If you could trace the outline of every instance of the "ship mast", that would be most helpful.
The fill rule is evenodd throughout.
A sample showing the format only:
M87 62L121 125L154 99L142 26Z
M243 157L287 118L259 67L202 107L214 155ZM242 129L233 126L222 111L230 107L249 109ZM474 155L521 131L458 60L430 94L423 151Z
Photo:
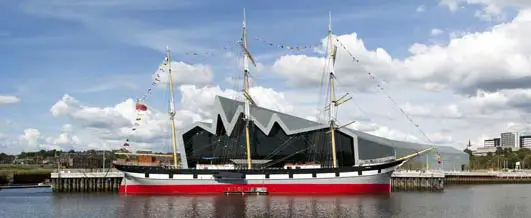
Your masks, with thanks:
M337 50L337 46L334 45L332 37L331 12L329 12L328 40L328 55L329 77L329 93L330 93L328 106L329 114L329 120L330 130L327 132L330 133L331 139L333 166L335 169L337 166L336 146L335 137L335 130L339 129L354 123L354 121L343 125L336 128L336 108L340 105L351 99L351 97L348 97L348 93L344 95L338 99L336 99L335 94L335 68L334 68L336 57Z
M250 139L249 133L250 111L250 104L254 102L251 97L249 93L249 60L255 65L256 65L248 49L247 44L246 20L245 9L243 9L243 14L244 20L243 18L242 33L242 46L244 50L243 64L244 68L244 82L243 86L244 86L243 94L245 98L244 112L246 144L246 148L247 162L248 169L252 168L251 158Z
M333 167L336 168L337 166L336 148L335 139L335 125L334 127L335 119L335 100L336 102L335 96L335 92L334 81L335 77L334 72L334 59L335 47L333 47L332 37L331 18L331 12L329 12L328 40L328 55L329 77L329 91L330 95L329 104L329 120L331 140L332 152L333 163Z
M174 119L175 115L174 91L171 63L170 55L170 51L168 47L166 47L166 59L168 67L169 81L170 101L169 103L170 105L169 113L170 117L171 129L172 139L173 155L174 163L174 167L177 168L177 164L176 139L176 131Z

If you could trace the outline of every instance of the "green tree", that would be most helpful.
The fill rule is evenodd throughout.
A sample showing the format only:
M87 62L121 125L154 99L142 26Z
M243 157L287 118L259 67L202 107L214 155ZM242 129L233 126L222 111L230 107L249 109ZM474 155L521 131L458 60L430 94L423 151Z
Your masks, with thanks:
M522 163L522 168L527 169L531 168L531 154L527 154L522 160L523 160Z

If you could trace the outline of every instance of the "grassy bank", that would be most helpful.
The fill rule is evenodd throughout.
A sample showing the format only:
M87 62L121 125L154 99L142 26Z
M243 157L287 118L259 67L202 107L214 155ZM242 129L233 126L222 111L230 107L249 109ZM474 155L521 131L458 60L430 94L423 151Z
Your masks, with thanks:
M42 168L36 166L14 165L1 165L0 168L0 184L4 183L8 182L7 183L15 182L17 181L13 181L15 174L20 176L24 176L26 178L30 177L34 175L38 177L40 177L43 175L49 175L52 171L52 169L48 169Z

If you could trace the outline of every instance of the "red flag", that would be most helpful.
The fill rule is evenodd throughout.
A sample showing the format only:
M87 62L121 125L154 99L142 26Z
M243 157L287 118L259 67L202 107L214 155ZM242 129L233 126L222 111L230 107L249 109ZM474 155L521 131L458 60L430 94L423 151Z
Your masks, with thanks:
M136 110L145 111L147 110L147 106L143 104L139 103L137 103L136 106Z

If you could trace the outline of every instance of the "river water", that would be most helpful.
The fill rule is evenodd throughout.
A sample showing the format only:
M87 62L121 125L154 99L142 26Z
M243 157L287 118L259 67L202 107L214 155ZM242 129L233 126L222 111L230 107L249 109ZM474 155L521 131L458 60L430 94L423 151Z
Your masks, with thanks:
M84 218L91 217L106 218L115 217L119 218L148 217L272 217L276 218L287 217L327 217L352 217L437 218L441 217L450 218L468 217L473 218L489 218L493 217L508 218L516 218L531 217L531 185L519 184L515 185L481 185L449 187L442 193L393 193L381 195L346 196L166 196L127 196L115 194L54 194L48 189L22 189L0 190L0 217L18 218L29 217L69 217Z

